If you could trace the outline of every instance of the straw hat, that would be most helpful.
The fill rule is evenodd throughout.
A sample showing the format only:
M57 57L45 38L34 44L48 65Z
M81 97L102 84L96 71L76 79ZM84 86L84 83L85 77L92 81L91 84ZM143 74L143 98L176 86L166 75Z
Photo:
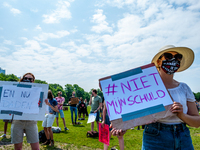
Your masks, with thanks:
M152 60L152 64L153 63L157 66L155 67L159 67L157 65L157 61L162 54L168 52L173 51L183 55L183 57L180 63L180 67L177 71L177 72L181 72L181 71L185 70L191 66L194 60L194 53L190 48L184 47L176 47L172 45L167 45L163 47L159 50L159 51L154 57Z

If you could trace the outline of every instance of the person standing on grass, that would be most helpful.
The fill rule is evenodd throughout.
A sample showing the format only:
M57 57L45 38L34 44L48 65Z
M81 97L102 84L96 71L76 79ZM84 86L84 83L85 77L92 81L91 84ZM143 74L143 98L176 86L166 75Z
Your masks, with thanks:
M1 136L0 137L6 138L6 135L8 123L10 120L3 119L5 120L3 120L4 124L4 134ZM11 121L11 123L12 123L12 122Z
M60 117L62 118L64 126L64 130L67 131L65 130L69 130L66 126L64 115L63 110L63 105L65 101L65 99L66 98L62 97L62 93L60 90L58 93L58 97L54 98L56 99L58 104L58 108L59 112L56 112L56 119L57 127L59 127L59 125L58 118L60 113Z
M78 104L71 104L71 98L75 98L75 91L72 92L72 97L69 98L69 102L68 102L70 105L71 116L71 120L73 125L78 124L77 121L77 109L76 105ZM75 122L73 122L73 111L75 114Z
M44 120L42 125L44 128L45 134L47 139L48 140L41 145L49 145L50 143L50 146L54 146L53 134L52 130L52 126L55 118L56 112L59 112L58 108L57 104L58 105L57 101L54 98L51 90L49 90L48 93L48 99L45 99L46 106L47 104L49 107L49 114L46 114L45 116L45 120Z
M102 126L103 128L105 124L109 125L110 126L109 131L110 131L109 134L109 139L111 137L112 123L110 121L109 117L107 113L107 110L105 102L104 103L103 110L103 114L102 119L103 117ZM124 140L123 135L121 136L118 135L118 137L117 135L119 143L120 149L120 150L124 150ZM104 150L108 150L108 148L109 146L105 144L104 145Z
M87 105L87 100L86 98L84 102L86 106L85 110L86 116L88 116Z
M11 127L11 143L15 144L14 145L14 149L17 150L22 150L23 141L23 137L24 131L25 131L28 144L29 142L32 150L39 150L39 141L38 132L37 121L31 120L13 120ZM27 73L23 75L23 76L20 80L20 82L27 82L34 83L35 79L35 76L31 73ZM37 101L39 101L38 99Z
M97 113L96 118L97 128L99 133L99 116L100 112L99 111L102 106L102 101L101 97L97 95L97 91L98 90L94 89L92 90L92 94L90 98L89 105L91 105L91 112L89 113ZM94 129L94 122L92 122L91 125L91 131L95 130Z
M190 133L189 129L187 125L198 128L200 125L200 116L197 109L196 110L195 98L193 93L187 84L174 80L174 72L180 72L185 70L191 66L194 60L194 52L190 48L184 47L176 47L172 45L167 45L159 50L152 60L152 64L153 62L157 68L163 82L169 93L174 101L170 109L171 112L177 114L166 118L159 119L157 122L146 125L143 134L142 150L152 149L153 150L194 150ZM118 129L114 129L111 131L113 135L118 135L122 130Z

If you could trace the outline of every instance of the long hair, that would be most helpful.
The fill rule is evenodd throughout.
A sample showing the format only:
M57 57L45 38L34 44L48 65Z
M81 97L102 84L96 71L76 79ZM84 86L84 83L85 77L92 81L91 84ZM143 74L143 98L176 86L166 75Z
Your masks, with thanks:
M22 78L20 80L21 83L23 81L25 76L27 75L31 75L33 78L33 83L35 80L35 76L31 73L28 73L24 74Z
M54 97L51 90L48 90L48 99L51 100L54 98Z

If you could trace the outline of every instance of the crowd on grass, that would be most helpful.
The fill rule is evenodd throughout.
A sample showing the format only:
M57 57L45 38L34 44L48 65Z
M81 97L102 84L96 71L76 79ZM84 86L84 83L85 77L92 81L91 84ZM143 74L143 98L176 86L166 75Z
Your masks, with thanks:
M184 47L175 47L172 45L167 45L159 50L159 52L153 57L152 62L156 66L161 78L173 101L173 103L169 111L175 114L171 116L157 120L157 122L151 123L144 126L142 145L142 150L174 150L178 149L185 150L192 150L194 149L188 126L199 128L200 124L199 107L196 102L194 95L188 85L182 82L179 82L174 79L174 73L183 71L190 67L194 60L194 52L190 48ZM66 126L63 110L63 105L65 101L64 97L62 97L62 92L57 92L58 96L54 98L52 93L49 89L48 94L48 98L44 101L49 107L49 113L45 115L45 119L42 124L47 140L41 145L47 145L54 146L53 132L51 128L56 117L57 126L59 126L58 120L59 114L62 119L65 131L69 130ZM23 134L25 133L27 138L27 142L30 143L32 150L39 150L39 144L37 122L29 120L13 120L11 127L11 142L13 143L16 150L22 149L23 139ZM108 115L106 105L104 99L97 95L97 90L93 88L92 93L90 98L89 105L91 105L91 109L90 113L96 114L97 129L99 132L99 123L101 118L103 128L107 123L110 127L110 135L117 136L119 143L120 149L124 150L124 139L123 137L126 132L125 130L113 128ZM85 115L88 116L87 107L87 101L80 98L78 102L74 102L76 99L75 90L69 99L68 103L70 106L72 125L80 125L76 118L85 120ZM31 73L27 73L21 78L20 82L34 82L36 77ZM6 137L6 133L8 120L4 120L4 135L1 136ZM94 121L91 124L91 132L94 132ZM104 150L108 150L108 145L104 144ZM82 114L84 118L80 118Z

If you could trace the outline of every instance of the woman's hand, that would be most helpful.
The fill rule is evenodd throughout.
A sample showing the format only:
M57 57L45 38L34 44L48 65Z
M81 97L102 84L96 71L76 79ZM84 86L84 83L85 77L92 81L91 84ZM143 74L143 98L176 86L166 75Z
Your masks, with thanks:
M103 128L104 128L105 122L106 121L102 121L102 123L101 123Z
M178 114L176 115L182 115L183 113L183 108L182 104L181 104L178 102L174 102L171 108L170 107L171 112L176 113Z
M46 105L50 106L50 102L49 104L48 99L45 99L45 101Z
M122 136L127 132L122 130L123 129L118 129L114 128L111 130L112 135L115 136Z

